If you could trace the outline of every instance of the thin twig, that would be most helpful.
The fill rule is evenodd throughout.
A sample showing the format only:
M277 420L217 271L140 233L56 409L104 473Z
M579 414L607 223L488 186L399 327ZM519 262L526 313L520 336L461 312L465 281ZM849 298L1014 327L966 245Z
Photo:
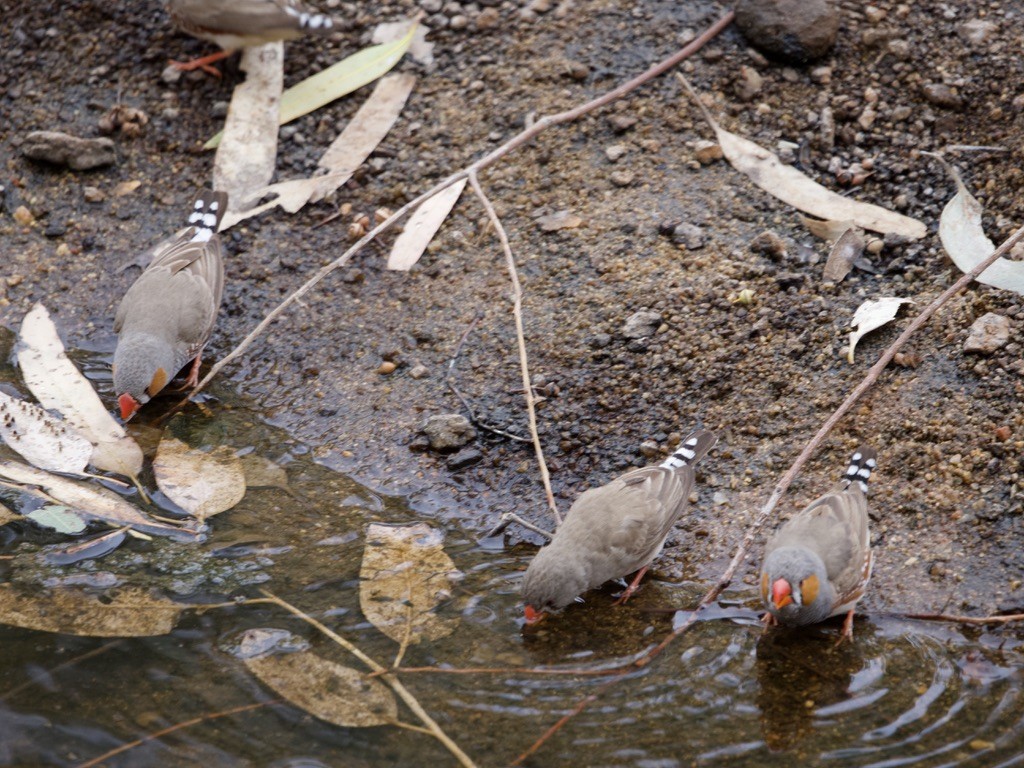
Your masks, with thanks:
M396 669L401 668L401 663L412 639L413 631L413 606L411 602L406 606L407 618L406 631L392 665Z
M721 593L730 583L756 537L772 515L778 503L800 471L814 454L831 430L877 380L896 354L915 333L944 305L954 296L962 291L986 269L1024 239L1024 227L1020 227L989 256L960 278L929 304L885 351L860 382L805 446L797 458L781 479L749 528L725 572L705 595L695 611L678 627L634 664L638 667L645 667L676 639L687 632L699 619L701 614ZM625 675L620 675L608 681L576 705L572 711L562 718L511 764L518 765L538 749L570 720L585 709L588 704L620 680Z
M117 639L70 659L47 670L47 676L50 677L68 668L105 653L123 643L124 639ZM0 701L6 701L24 690L40 684L38 679L33 679L16 686L0 695Z
M309 615L266 590L261 590L262 594L269 600L312 626L353 655L381 677L430 731L432 735L450 751L464 768L476 768L475 763L441 728L426 711L419 702L394 675L352 643Z
M514 513L508 512L502 515L498 524L483 536L489 538L500 534L513 522L550 540L554 537L552 533L529 522Z
M98 757L76 766L76 768L91 768L117 755L174 732L205 722L279 703L280 699L246 705L216 713L201 716L173 725L111 750Z
M469 175L469 182L484 208L500 240L513 290L513 312L522 379L527 408L529 428L549 508L555 518L556 528L561 525L562 519L556 504L537 426L535 398L531 383L525 339L522 312L522 291L516 267L515 260L506 232L491 202L480 185L476 170L470 170Z
M974 617L962 615L955 615L936 613L912 613L908 614L901 614L902 618L917 620L943 622L975 625L998 624L1005 624L1024 621L1024 614L993 615L982 617Z
M667 71L695 53L728 26L734 18L734 13L729 11L705 32L671 56L634 78L597 98L575 108L542 118L509 140L469 166L452 174L413 200L399 208L394 214L371 230L340 256L322 268L278 305L230 352L213 366L206 375L172 411L177 411L204 388L226 366L241 356L264 331L294 303L301 298L327 276L345 264L364 247L422 203L453 184L468 177L470 172L482 170L527 143L549 127L573 121L620 98ZM322 222L324 224L340 216L339 212Z
M378 673L371 673L366 677L377 677L383 674L409 674L468 675L484 675L491 674L514 675L518 674L548 676L562 676L595 677L614 675L622 671L635 671L635 664L631 662L626 665L601 669L532 668L528 667L480 667L458 668L428 667L408 667L394 668Z
M468 413L471 422L481 429L506 438L522 442L530 442L530 439L515 434L488 424L478 417L472 405L458 388L454 381L455 364L469 336L481 319L482 315L478 313L461 337L452 356L449 360L444 380L446 384Z

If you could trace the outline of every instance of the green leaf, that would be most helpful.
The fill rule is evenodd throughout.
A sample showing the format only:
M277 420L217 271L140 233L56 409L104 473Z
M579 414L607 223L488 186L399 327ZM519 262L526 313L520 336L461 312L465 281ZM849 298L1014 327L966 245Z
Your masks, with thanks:
M51 505L27 513L25 516L41 526L53 529L61 533L70 535L82 533L86 530L86 525L79 515L65 505Z
M366 48L338 62L327 69L312 76L285 91L281 98L279 123L284 125L362 87L389 72L403 58L413 40L419 24L413 24L405 36L395 41ZM204 149L215 149L219 144L224 132L220 132L204 145Z

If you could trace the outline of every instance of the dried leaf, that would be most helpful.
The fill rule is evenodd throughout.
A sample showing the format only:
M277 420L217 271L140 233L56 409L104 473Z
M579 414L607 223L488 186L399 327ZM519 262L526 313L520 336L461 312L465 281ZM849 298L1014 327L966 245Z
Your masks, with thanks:
M849 273L857 260L861 258L865 247L865 241L862 230L855 228L849 228L836 241L832 248L824 268L823 275L824 279L835 282L842 281Z
M376 628L397 642L403 642L408 635L410 643L436 640L453 632L457 624L455 620L439 618L434 612L435 608L450 597L452 582L460 574L442 547L443 536L440 532L422 523L400 526L373 524L369 525L360 574L360 603L363 613Z
M112 197L124 197L129 195L141 186L142 182L138 180L122 182L116 185L112 192Z
M22 519L22 516L14 513L4 505L0 503L0 526Z
M208 452L194 449L177 439L168 437L160 441L156 457L153 461L153 470L159 488L171 501L201 521L233 507L244 497L246 485L245 476L240 459L229 446L219 446Z
M543 232L548 232L557 231L563 229L567 229L576 228L582 225L583 219L570 211L563 210L538 218L537 222Z
M327 722L344 727L369 727L394 723L397 719L397 704L391 690L378 680L308 652L268 655L244 660L245 664L259 680L294 705Z
M48 413L34 404L22 401L0 392L0 434L6 444L35 466L49 471L82 474L92 455L93 447L91 442L66 425L50 417Z
M78 588L61 588L48 592L35 591L23 596L12 585L4 584L0 586L0 623L33 630L90 637L139 637L164 635L172 631L182 611L188 607L149 594L141 589L129 587L106 593L99 596Z
M56 546L47 548L44 555L44 560L50 564L64 566L90 559L98 559L116 550L125 540L127 533L126 529L119 529L111 532L69 545Z
M921 222L875 205L859 202L832 192L792 167L781 162L775 154L751 141L730 132L720 127L685 79L679 74L681 80L713 129L726 157L735 168L749 177L758 187L793 207L822 219L848 220L865 229L883 233L892 232L914 240L925 236L927 227Z
M82 517L69 507L61 505L49 505L26 513L25 517L31 520L38 525L51 529L66 535L76 535L84 532L87 526Z
M848 220L840 221L814 219L800 215L799 218L802 224L807 228L810 233L819 238L833 243L843 234L854 226L853 222Z
M245 479L246 488L278 488L290 494L294 493L291 488L286 470L274 462L264 457L251 453L240 457L241 464Z
M134 479L141 470L143 458L141 450L104 407L93 387L68 358L49 314L42 304L36 304L26 316L20 330L17 357L25 383L44 408L58 411L72 427L94 445L90 463L99 469L119 473Z
M278 139L280 98L283 86L283 44L279 41L262 46L245 48L240 66L247 74L246 80L234 89L222 139L214 161L214 188L229 193L229 211L244 211L254 200L254 195L269 183L275 171Z
M895 318L900 306L906 303L914 303L909 299L889 297L875 300L868 300L861 304L855 312L850 325L856 329L850 333L850 345L848 355L849 363L854 363L854 350L857 343L863 336L872 331L883 326Z
M416 36L415 25L403 38L390 43L370 47L350 56L290 88L283 93L280 104L280 124L284 125L362 87L386 74L401 60ZM204 149L214 149L221 140L223 133L219 133L204 145Z
M413 19L395 22L381 23L376 26L372 34L371 42L379 44L391 43L402 40L412 31L413 38L408 48L408 53L412 59L428 67L434 63L434 58L433 54L434 44L426 41L426 36L429 31L427 27L420 25Z
M957 193L946 205L940 217L939 236L944 248L956 266L963 272L968 272L994 252L996 246L985 235L982 225L983 207L967 190L956 170L941 159L937 157L956 183ZM1024 262L1000 258L989 267L977 278L978 282L998 288L1024 294Z
M403 231L396 240L388 259L387 268L398 271L408 271L417 263L458 200L469 179L463 179L448 187L422 203L410 217Z
M191 541L198 539L197 526L176 526L154 520L133 505L109 490L55 475L18 462L0 461L0 477L20 486L22 491L47 501L55 500L93 519L117 526L128 526L144 533Z
M295 213L310 202L317 202L343 185L364 162L385 137L401 112L415 83L415 76L407 74L396 74L383 79L337 139L329 147L319 161L319 166L329 172L325 175L276 183L255 192L253 198L275 197L269 201L241 213L229 211L221 226L221 232L244 220L279 206L289 213Z

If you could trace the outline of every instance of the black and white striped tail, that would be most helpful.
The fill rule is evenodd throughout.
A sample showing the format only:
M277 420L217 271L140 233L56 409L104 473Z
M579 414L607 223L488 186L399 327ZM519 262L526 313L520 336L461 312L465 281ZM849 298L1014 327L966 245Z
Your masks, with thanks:
M210 240L217 231L222 220L227 210L228 196L227 192L217 192L210 190L202 190L194 200L188 220L188 224L198 229L191 239L194 242L205 242Z
M324 34L333 31L335 23L331 16L311 11L302 3L295 0L289 0L282 6L285 13L297 20L300 29L308 32Z
M844 476L844 482L848 486L854 482L858 483L862 491L866 494L868 489L868 481L872 472L877 467L877 455L875 450L867 446L860 446L851 458L850 464Z
M696 463L717 443L717 437L714 433L704 430L696 430L686 437L672 455L660 465L669 469L676 469Z

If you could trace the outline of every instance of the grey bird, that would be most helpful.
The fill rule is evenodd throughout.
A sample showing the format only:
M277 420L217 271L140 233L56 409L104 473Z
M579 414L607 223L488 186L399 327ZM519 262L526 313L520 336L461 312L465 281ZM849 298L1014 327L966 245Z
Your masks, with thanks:
M129 418L163 388L189 362L194 361L185 386L194 386L197 381L201 352L212 332L222 297L224 283L223 250L217 229L227 208L227 193L205 190L194 199L188 220L189 226L155 249L151 262L125 294L116 313L114 329L118 336L113 365L113 381L123 420Z
M195 37L216 43L223 51L187 63L172 62L173 67L183 70L201 69L217 76L221 74L211 64L229 56L237 49L283 40L295 39L307 34L329 35L335 32L338 21L329 15L317 12L301 0L167 0L168 12L174 24L183 31Z
M873 556L870 548L867 491L869 478L877 463L876 451L863 445L854 453L844 476L833 489L813 502L781 527L766 545L760 583L762 599L767 609L765 622L796 626L815 624L830 617L846 614L841 639L851 637L854 608L865 592L872 570Z
M673 455L660 465L632 470L603 486L585 491L576 501L549 544L539 551L526 571L521 590L528 624L534 624L548 612L561 610L583 593L604 583L637 572L636 577L621 598L620 603L633 593L647 568L660 552L672 528L685 511L695 480L694 465L712 448L718 438L711 432L699 430L687 436Z

